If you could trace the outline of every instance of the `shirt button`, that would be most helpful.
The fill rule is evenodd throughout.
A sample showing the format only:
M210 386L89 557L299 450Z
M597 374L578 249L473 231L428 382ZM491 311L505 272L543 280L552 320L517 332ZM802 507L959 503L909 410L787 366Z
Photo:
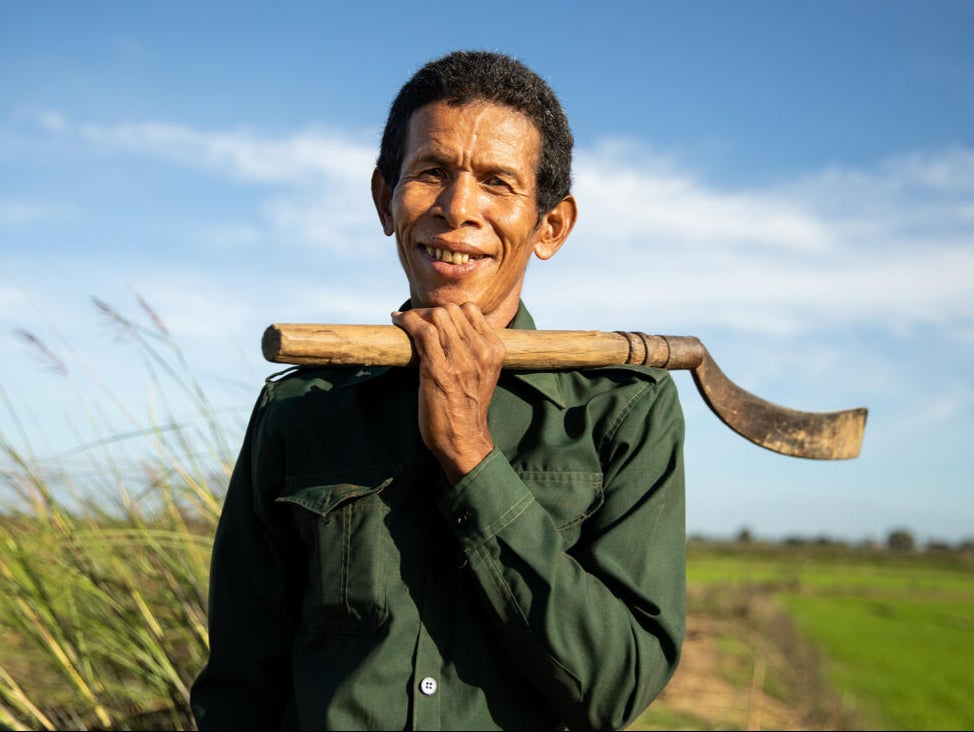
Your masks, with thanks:
M431 677L424 677L420 683L420 689L423 694L427 696L433 695L437 689L437 681Z
M471 518L470 512L466 510L458 510L454 515L454 525L459 528L464 528L469 525Z

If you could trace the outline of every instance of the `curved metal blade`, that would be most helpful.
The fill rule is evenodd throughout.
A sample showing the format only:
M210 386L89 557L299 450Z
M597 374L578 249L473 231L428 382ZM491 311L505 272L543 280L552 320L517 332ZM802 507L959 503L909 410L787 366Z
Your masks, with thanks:
M824 460L850 459L859 456L867 414L866 407L832 412L805 412L781 406L759 398L736 385L725 376L708 353L704 353L701 363L692 370L693 378L699 391L710 408L726 425L745 438L762 447L785 455Z

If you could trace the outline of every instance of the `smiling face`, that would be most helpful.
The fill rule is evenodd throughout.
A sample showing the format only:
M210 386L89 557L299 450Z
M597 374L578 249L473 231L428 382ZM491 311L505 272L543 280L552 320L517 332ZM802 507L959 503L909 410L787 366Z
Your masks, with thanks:
M552 256L566 239L575 221L575 203L570 195L539 219L536 201L536 174L541 141L539 132L526 116L509 108L482 102L453 106L438 101L417 110L410 119L399 181L393 191L377 171L373 176L373 196L385 233L396 237L399 258L408 279L413 308L474 302L494 327L505 327L516 313L525 273L532 252L544 260Z

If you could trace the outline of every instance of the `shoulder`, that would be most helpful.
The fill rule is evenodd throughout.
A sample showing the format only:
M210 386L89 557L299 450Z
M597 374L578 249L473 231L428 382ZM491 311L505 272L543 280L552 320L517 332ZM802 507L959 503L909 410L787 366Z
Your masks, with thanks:
M640 435L671 433L682 439L684 428L684 417L676 383L669 371L652 367L629 365L621 365L592 369L584 369L577 372L575 387L589 390L588 404L602 404L604 438L615 440L641 440Z
M357 367L296 367L268 376L260 393L255 410L255 418L265 427L290 423L305 423L315 415L328 413L340 408L341 403L350 396L348 387L358 381L357 376L361 370Z
M620 365L566 371L522 372L517 379L530 385L561 411L561 419L591 430L596 443L602 445L618 440L634 443L641 442L649 432L656 434L668 432L678 436L683 433L684 419L676 384L667 370L643 366Z
M586 401L599 395L611 396L627 399L637 398L654 399L663 394L671 394L676 397L676 386L669 372L663 369L633 365L614 365L604 367L580 369L575 371L565 372L560 377L562 389L569 401L575 398Z
M298 366L272 374L266 378L262 393L266 404L292 399L312 393L329 392L336 388L348 385L362 375L362 369L355 366L315 367Z

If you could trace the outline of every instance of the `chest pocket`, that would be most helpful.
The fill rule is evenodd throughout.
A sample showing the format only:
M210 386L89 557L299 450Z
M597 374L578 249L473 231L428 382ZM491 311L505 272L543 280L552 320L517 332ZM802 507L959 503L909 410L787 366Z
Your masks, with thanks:
M517 469L516 472L534 496L536 501L548 512L562 536L563 545L566 549L576 543L580 535L582 522L602 505L604 498L604 492L601 472L566 470L533 470Z
M390 508L383 494L396 477L397 472L384 478L347 472L337 475L297 476L288 480L285 494L275 500L291 505L297 527L309 549L307 556L307 587L303 608L304 623L313 636L329 633L369 633L380 627L388 618L387 589L391 560L388 533L384 524Z

